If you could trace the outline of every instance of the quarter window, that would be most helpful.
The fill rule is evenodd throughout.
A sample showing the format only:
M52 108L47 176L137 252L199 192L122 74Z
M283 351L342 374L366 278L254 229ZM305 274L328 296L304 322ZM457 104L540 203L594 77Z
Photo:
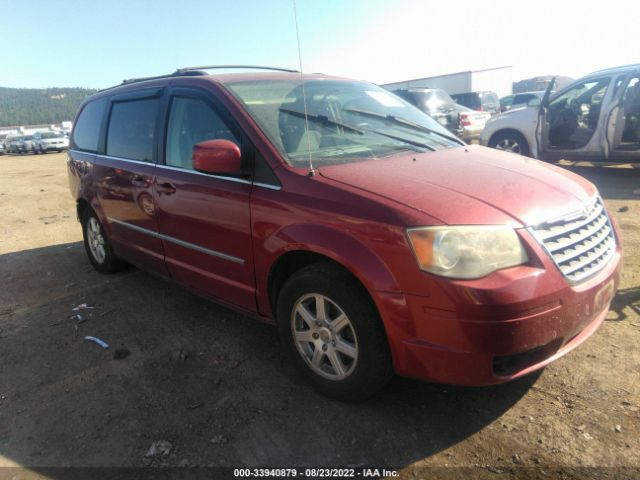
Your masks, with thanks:
M72 138L72 148L93 152L97 151L98 147L100 132L103 118L107 102L107 97L89 102L83 109L74 127Z
M113 103L108 129L106 153L111 156L149 162L153 161L153 153L154 135L156 120L158 114L159 98L153 98Z
M211 106L202 100L188 97L174 97L171 104L167 134L166 157L166 165L188 169L192 169L192 154L193 146L203 141L217 139L225 139L240 145L238 138L233 134L228 126Z

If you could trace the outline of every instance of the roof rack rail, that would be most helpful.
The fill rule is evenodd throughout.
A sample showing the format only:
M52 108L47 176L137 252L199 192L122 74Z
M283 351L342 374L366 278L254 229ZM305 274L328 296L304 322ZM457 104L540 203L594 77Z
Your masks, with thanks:
M210 65L208 66L186 67L178 69L174 74L184 74L190 72L202 70L217 69L249 69L266 70L279 71L293 73L301 73L297 70L278 67L263 66L251 65Z
M202 70L219 69L249 69L266 70L279 71L293 73L299 73L298 70L276 67L249 65L212 65L208 66L186 67L177 69L174 73L154 76L133 78L129 79L124 79L121 84L122 85L151 80L181 76L193 76L208 75ZM107 90L114 87L110 87L105 90Z
M179 76L195 76L206 75L206 73L201 71L193 70L188 70L182 71L177 69L174 73L155 76L141 77L122 80L122 84L127 84L156 79L169 78Z

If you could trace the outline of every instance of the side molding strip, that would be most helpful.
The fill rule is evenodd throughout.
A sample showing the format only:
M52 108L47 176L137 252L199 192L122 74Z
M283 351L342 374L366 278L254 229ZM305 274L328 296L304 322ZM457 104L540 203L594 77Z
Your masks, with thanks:
M108 221L139 232L158 238L205 254L243 265L245 260L237 257L213 250L188 242L163 234L156 232L122 221L109 217L108 216Z

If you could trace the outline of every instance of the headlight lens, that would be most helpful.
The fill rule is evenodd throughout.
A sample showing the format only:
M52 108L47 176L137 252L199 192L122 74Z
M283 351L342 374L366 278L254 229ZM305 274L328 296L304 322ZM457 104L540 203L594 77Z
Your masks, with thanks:
M526 263L528 258L520 240L514 229L504 226L443 226L441 227L420 227L408 229L407 234L420 268L425 271L435 274L453 278L466 279L473 279L483 277L496 270Z

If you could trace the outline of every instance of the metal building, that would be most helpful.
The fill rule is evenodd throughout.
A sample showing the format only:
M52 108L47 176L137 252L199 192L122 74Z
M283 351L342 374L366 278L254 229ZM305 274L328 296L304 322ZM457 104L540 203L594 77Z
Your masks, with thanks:
M493 91L500 97L508 95L512 93L512 66L505 66L501 67L472 71L467 71L423 78L408 80L381 85L388 89L393 89L414 87L429 88L437 88L445 91L450 94L462 93L480 91Z

